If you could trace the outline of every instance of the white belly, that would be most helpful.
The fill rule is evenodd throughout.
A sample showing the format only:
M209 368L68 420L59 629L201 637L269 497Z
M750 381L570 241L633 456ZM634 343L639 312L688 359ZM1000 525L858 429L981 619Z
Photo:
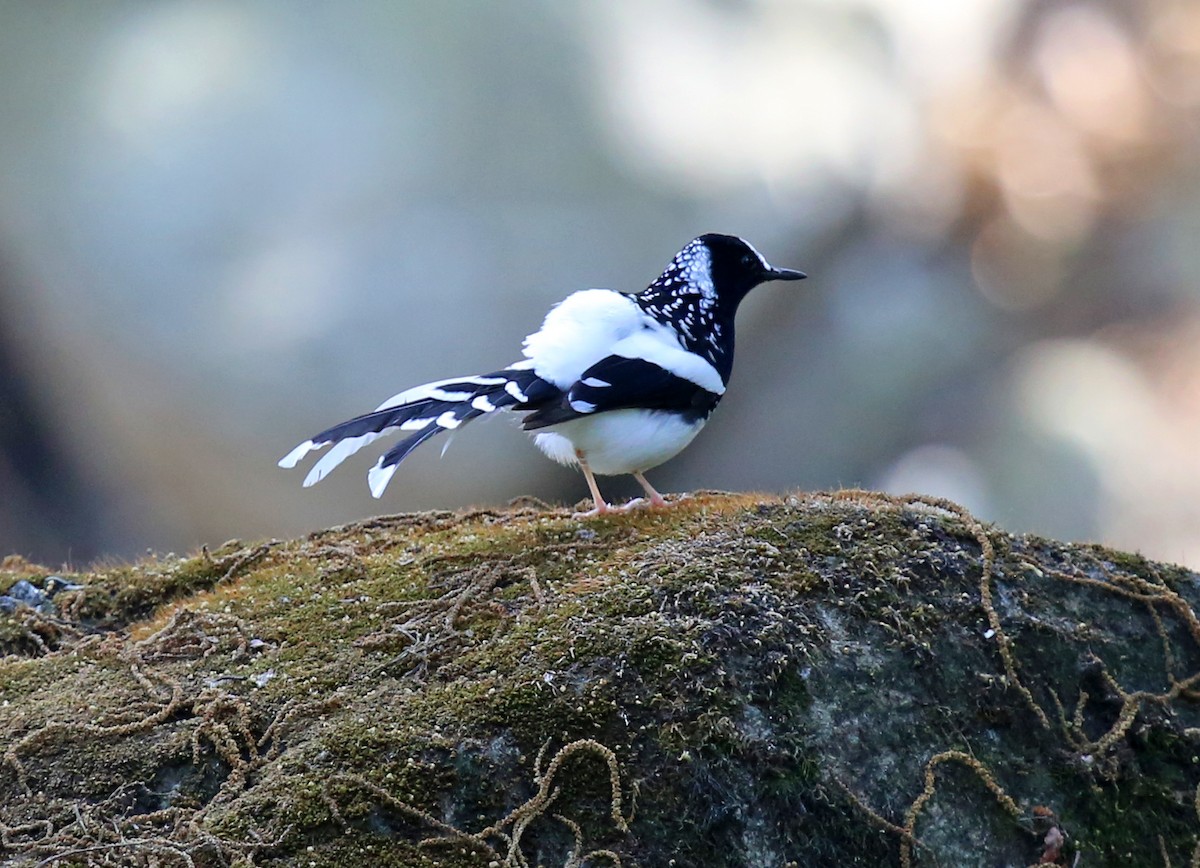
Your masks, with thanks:
M564 464L577 463L576 450L581 452L593 472L600 475L619 475L648 470L672 458L688 445L704 425L704 421L686 422L674 413L636 409L622 409L573 420L556 425L534 435L535 444L550 458Z

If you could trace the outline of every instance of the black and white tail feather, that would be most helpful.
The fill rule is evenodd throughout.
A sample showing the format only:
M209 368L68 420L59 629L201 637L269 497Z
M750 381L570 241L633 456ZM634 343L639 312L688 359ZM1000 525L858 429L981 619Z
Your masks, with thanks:
M345 460L379 438L398 432L411 432L385 453L367 474L371 491L376 498L381 497L399 464L418 446L442 432L451 431L480 416L500 410L532 409L560 391L533 373L533 360L526 360L490 374L442 380L411 388L388 399L375 410L326 429L298 446L278 463L282 467L291 469L309 452L333 444L333 448L312 467L302 484L307 488L320 481Z
M593 475L634 474L654 506L665 503L641 473L677 454L694 438L722 397L732 369L735 313L741 300L753 287L768 280L797 280L802 272L772 268L755 249L739 237L711 234L694 239L677 254L660 277L636 296L598 288L574 293L552 309L538 331L525 338L523 360L489 374L436 381L401 392L370 412L329 428L297 446L278 463L292 469L308 452L331 446L305 477L304 487L314 485L351 455L379 438L398 432L407 434L378 460L367 476L372 494L380 498L401 461L420 444L445 431L452 431L478 417L501 410L525 412L523 424L543 452L560 463L578 465L584 473L598 512L608 511Z

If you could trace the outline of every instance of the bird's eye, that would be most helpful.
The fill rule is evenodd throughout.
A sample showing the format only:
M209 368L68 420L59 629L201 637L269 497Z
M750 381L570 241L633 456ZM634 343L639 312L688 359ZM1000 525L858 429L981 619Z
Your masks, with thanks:
M751 266L753 262L753 257L748 253L741 256L741 265L747 267Z

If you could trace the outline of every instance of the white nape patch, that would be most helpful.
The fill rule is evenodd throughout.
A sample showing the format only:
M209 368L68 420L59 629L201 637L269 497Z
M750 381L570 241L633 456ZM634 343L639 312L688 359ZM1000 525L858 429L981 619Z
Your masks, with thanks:
M447 410L437 417L435 424L444 429L452 430L456 428L461 424L462 420L456 417L453 411Z
M421 430L425 428L434 421L433 417L420 418L410 419L404 422L399 426L400 430L408 431Z
M495 411L497 408L486 396L480 395L472 400L471 405L474 409L479 410L486 413Z
M528 401L528 397L514 381L508 381L505 385L505 391L518 401L523 403Z
M326 444L317 445L311 440L306 440L278 461L277 466L287 469L291 469L295 467L301 459L311 451L317 449Z
M303 487L310 487L320 481L345 460L362 448L378 439L395 431L395 427L390 427L377 432L370 432L359 436L341 440L311 468L303 483Z
M597 405L596 404L580 400L572 400L568 403L572 409L579 413L587 414L595 411Z
M594 388L601 388L610 387L612 384L603 380L591 376L583 378L582 385Z
M383 459L381 457L378 463L368 471L368 482L373 496L377 499L381 497L399 465L394 464L387 467L382 466Z

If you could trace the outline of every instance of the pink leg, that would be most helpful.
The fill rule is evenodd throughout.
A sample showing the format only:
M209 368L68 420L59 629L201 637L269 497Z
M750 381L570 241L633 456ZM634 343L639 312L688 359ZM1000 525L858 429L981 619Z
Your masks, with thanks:
M667 502L663 497L648 481L641 472L636 472L632 474L642 487L646 494L651 507L660 508L667 506Z
M589 511L575 514L574 518L585 518L607 513L612 510L601 495L595 478L582 453L577 450L576 455L580 467L585 476L595 507Z

